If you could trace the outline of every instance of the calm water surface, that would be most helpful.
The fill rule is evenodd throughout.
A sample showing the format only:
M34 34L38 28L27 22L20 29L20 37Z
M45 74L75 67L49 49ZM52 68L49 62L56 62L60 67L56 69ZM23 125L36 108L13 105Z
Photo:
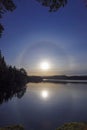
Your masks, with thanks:
M20 94L18 99L15 95L11 100L9 100L6 102L5 103L3 99L3 103L0 106L0 126L5 126L15 124L23 124L26 130L54 130L61 125L66 122L77 121L87 121L87 84L69 84L71 83L66 84L62 84L46 83L28 83L27 86L26 91L22 97L20 99Z

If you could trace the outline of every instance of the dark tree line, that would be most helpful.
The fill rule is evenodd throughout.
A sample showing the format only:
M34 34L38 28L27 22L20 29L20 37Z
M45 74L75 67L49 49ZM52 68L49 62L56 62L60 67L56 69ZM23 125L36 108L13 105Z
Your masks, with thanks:
M3 87L1 86L5 87L6 86L7 87L12 86L10 87L18 86L22 86L26 84L27 82L27 74L26 72L23 68L19 69L15 68L17 67L8 66L5 61L4 56L3 57L0 50L0 87Z

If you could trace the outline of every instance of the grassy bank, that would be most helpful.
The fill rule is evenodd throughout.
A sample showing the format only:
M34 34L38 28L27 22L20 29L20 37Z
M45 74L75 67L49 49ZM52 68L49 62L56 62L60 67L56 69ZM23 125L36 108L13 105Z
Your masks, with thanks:
M4 127L0 128L0 130L24 130L23 126L19 125L16 125L12 126Z
M87 130L87 123L77 122L79 123L75 122L70 122L72 123L66 123L60 127L55 130ZM0 128L0 130L24 130L24 127L20 125L14 125L16 126L11 126Z
M71 123L67 123L56 129L57 130L87 130L87 123L81 123L73 122Z

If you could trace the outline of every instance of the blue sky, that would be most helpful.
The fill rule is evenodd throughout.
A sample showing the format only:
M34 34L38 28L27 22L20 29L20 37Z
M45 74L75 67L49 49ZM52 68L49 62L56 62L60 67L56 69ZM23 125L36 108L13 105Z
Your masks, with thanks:
M65 7L54 13L55 12L52 13L48 12L48 9L42 6L37 2L34 0L26 0L24 3L23 0L18 0L20 1L15 1L15 2L17 6L16 10L12 13L8 13L3 16L2 22L5 28L4 34L0 40L0 48L8 64L14 65L18 67L18 68L23 67L27 70L28 74L33 75L45 75L64 74L70 75L77 74L87 74L87 57L86 59L87 53L87 8L86 8L83 0L69 0L68 4ZM40 69L39 64L44 61L48 61L50 65L50 69L46 72L44 72Z

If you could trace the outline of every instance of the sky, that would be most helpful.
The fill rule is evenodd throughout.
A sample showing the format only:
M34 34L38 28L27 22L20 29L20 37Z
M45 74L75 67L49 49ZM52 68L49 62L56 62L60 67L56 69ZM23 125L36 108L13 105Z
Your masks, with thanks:
M48 8L47 8L40 5L37 1L33 0L25 0L25 2L22 0L15 1L17 7L15 11L11 13L6 13L3 17L2 22L5 28L5 30L2 36L2 38L0 38L0 48L3 54L8 65L16 66L16 67L20 68L24 67L28 74L29 75L62 75L60 74L67 75L86 75L87 73L87 8L85 5L84 0L70 0L64 8L63 7L56 12L49 13ZM40 68L40 64L42 63L45 62L49 64L49 69L47 70L46 71Z

